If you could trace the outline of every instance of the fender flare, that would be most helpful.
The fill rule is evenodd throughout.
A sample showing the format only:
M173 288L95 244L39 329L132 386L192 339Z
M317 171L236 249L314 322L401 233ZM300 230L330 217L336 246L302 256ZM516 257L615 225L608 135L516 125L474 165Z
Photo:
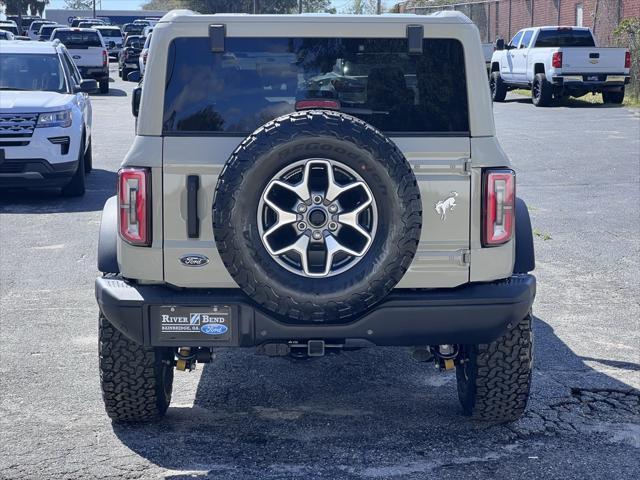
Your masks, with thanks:
M103 208L99 232L98 247L98 270L103 273L119 273L119 268L117 258L117 242L118 238L117 197L113 196L108 199Z
M515 211L515 260L513 274L532 272L535 268L535 257L533 235L529 213L525 202L521 198L516 198Z

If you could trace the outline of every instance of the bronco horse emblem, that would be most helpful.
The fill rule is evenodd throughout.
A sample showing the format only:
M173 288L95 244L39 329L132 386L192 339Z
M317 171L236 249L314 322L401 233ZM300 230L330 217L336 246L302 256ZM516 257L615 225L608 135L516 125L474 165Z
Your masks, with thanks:
M447 211L452 211L456 205L455 200L458 195L458 193L454 191L450 192L448 197L443 200L437 202L434 207L436 212L439 214L442 221L446 221Z

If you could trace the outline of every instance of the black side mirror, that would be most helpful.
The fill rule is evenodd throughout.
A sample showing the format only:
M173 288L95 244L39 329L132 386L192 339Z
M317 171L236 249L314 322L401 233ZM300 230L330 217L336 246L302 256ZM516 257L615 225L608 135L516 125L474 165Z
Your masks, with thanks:
M110 41L108 45L109 48L111 49L115 48L116 44L114 41Z
M98 88L98 82L93 79L84 79L80 81L80 85L75 86L74 90L77 94L79 92L88 93L96 91Z
M132 113L134 117L137 117L139 112L141 96L142 92L142 88L143 87L139 86L135 88L134 89L132 93ZM136 72L131 72L134 73L138 73Z
M498 50L504 50L505 48L505 43L504 39L500 38L497 38L495 42L495 49Z
M132 71L134 72L130 72L127 77L127 81L134 82L139 82L141 78L140 72L138 71Z

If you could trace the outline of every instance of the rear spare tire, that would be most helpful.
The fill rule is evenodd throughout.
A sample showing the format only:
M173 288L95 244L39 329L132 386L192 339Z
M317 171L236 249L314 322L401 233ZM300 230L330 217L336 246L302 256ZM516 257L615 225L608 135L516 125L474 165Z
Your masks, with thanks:
M314 110L286 115L264 125L242 142L227 163L219 178L213 207L214 231L217 247L226 268L237 283L256 303L286 320L309 322L336 322L360 313L384 298L403 276L415 255L421 228L421 208L419 188L410 166L395 144L373 127L358 119L338 112Z

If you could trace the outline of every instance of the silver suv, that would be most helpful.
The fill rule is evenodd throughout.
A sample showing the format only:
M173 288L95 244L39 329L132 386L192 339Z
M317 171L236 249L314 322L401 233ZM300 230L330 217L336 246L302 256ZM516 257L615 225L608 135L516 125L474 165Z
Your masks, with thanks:
M452 12L430 16L275 16L197 15L174 10L155 26L144 83L133 92L133 110L138 118L136 138L119 171L119 194L105 204L99 242L99 270L105 274L95 282L100 314L100 364L103 395L108 415L116 421L152 420L164 414L170 401L174 369L189 370L198 362L208 362L217 347L252 347L259 354L303 358L371 346L411 346L420 360L432 360L442 369L456 369L459 396L464 414L492 421L512 421L523 413L528 397L532 365L531 309L535 294L533 239L526 205L515 196L515 174L496 137L480 39L476 27L463 15Z

